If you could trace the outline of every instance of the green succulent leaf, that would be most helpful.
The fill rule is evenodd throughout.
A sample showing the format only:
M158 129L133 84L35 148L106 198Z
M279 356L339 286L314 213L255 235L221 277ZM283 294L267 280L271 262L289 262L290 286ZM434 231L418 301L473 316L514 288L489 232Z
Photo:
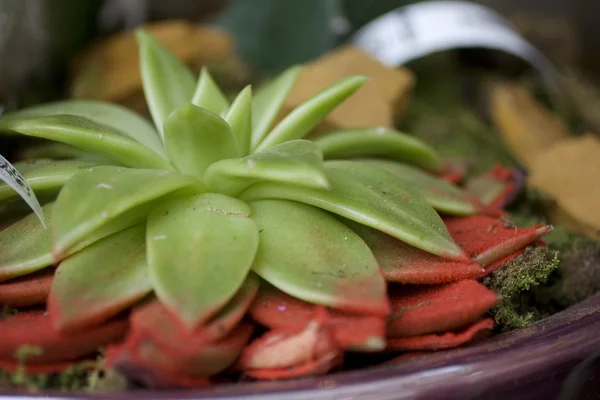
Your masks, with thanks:
M381 231L425 251L451 259L465 259L466 255L452 239L441 218L420 194L393 174L378 167L352 161L326 161L325 165L326 175L332 187L329 191L271 182L257 182L241 194L241 198L250 201L264 199L284 199L297 201L319 207L349 219Z
M111 161L108 159L86 151L81 150L73 146L58 142L48 142L43 144L33 145L28 147L19 152L19 159L30 160L44 159L61 160L67 160L74 159L82 161L86 161L101 162L110 166Z
M241 287L251 267L258 245L258 233L255 222L250 218L250 208L246 203L226 195L210 193L173 200L159 207L151 213L148 219L147 238L148 260L150 268L150 274L157 297L176 315L187 329L192 330L220 311Z
M260 233L260 244L253 267L254 271L271 284L290 295L309 302L352 311L380 314L386 314L388 310L385 281L380 273L378 265L368 246L354 232L328 213L311 206L290 201L278 200L264 200L251 203L252 214Z
M37 271L52 264L53 260L51 249L51 234L50 229L46 229L40 224L36 215L32 213L15 223L0 231L0 281L11 279ZM46 223L50 226L52 221L51 212L53 207L53 203L49 203L41 208Z
M322 149L325 159L358 157L380 156L411 164L432 172L439 172L442 167L442 162L435 150L420 140L386 127L379 127L375 128L365 128L332 132L313 139L314 143Z
M360 160L359 162L382 168L392 173L407 184L420 192L431 206L438 211L448 214L464 216L475 214L477 211L477 207L473 197L456 186L448 182L439 179L425 172L411 166L392 161L370 159L372 160Z
M202 109L191 104L187 104L179 108L169 115L165 122L165 145L172 162L179 171L202 178L207 168L215 162L223 159L237 157L238 153L236 140L227 122L217 115L209 111Z
M119 105L101 101L91 100L66 100L37 105L6 114L0 120L0 125L5 121L16 119L29 119L49 116L64 115L72 115L86 118L98 124L112 127L121 134L132 139L165 158L166 154L156 130L145 118L125 107Z
M231 106L225 116L225 121L230 125L238 146L238 155L241 156L248 154L250 145L250 139L252 131L252 96L251 87L248 86L242 90L234 100Z
M217 115L223 115L229 107L229 103L220 89L213 79L206 67L202 67L197 85L191 101L196 106L205 109Z
M145 240L146 224L142 223L109 236L70 256L61 262L54 276L48 302L48 308L55 328L62 331L84 328L100 324L132 305L152 291L147 262Z
M174 110L190 102L194 94L195 78L189 69L167 49L143 29L138 29L135 33L140 55L140 67L145 97L155 125L162 138L164 135L163 124L168 115Z
M242 158L221 160L211 165L206 172L204 181L211 190L235 196L255 181L266 180L316 188L323 188L327 189L330 187L323 169L323 158L321 152L312 142L305 140L292 140Z
M64 254L78 243L84 240L87 236L112 222L123 224L122 229L142 221L155 206L156 202L175 192L188 191L203 191L204 187L198 179L171 171L132 169L109 166L102 166L88 169L76 175L67 182L58 196L54 209L53 238L53 250L55 254Z
M134 214L126 215L109 222L98 229L92 232L76 245L65 252L57 253L52 251L52 229L46 229L38 223L35 214L29 214L6 228L0 231L0 281L10 279L31 273L58 262L67 257L74 254L99 240L118 232L139 222L140 218ZM49 227L53 227L52 218L55 203L51 202L43 206L43 213Z
M85 169L100 165L96 162L71 160L63 160L59 161L42 159L31 162L14 163L14 167L22 174L22 176L36 194L56 194L68 179L77 173ZM10 199L16 197L17 193L11 187L4 183L0 183L0 201Z
M35 213L44 227L46 225L40 203L33 190L27 181L15 167L10 162L0 155L0 181L4 182L5 191L8 190L8 196L13 197L9 195L14 193L24 200L27 204Z
M289 140L300 139L304 137L315 127L332 111L340 104L355 92L366 82L367 78L362 76L351 76L340 80L322 91L293 110L280 122L274 128L257 146L255 151L260 151Z
M259 89L253 99L252 106L252 126L251 149L255 149L271 128L273 123L283 107L284 102L294 86L303 67L296 65L287 69L274 79Z
M101 124L87 118L73 115L55 115L51 116L0 120L0 130L11 130L25 135L62 142L73 146L85 151L89 151L112 160L120 164L131 167L150 168L173 169L168 161L142 145L126 137L118 130L107 125Z

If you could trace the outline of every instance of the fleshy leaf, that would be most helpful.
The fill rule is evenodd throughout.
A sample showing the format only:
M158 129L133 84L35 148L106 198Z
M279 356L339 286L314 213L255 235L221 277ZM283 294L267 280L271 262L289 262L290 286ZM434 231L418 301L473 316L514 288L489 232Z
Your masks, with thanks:
M111 103L93 100L69 100L54 102L33 106L4 115L0 120L0 125L5 121L24 118L28 119L48 116L63 115L72 115L86 118L93 121L98 124L109 126L118 130L120 134L127 136L165 158L166 154L156 130L146 119L129 109L119 105Z
M65 252L53 253L52 248L52 226L54 203L48 203L42 208L45 218L50 228L46 229L38 223L35 214L30 214L4 229L0 231L0 282L34 272L59 261L83 249L101 239L136 224L140 219L136 213L126 214L103 225L98 229L89 234L75 246Z
M329 191L269 182L256 182L240 195L247 201L266 199L284 199L297 201L313 205L386 233L396 238L423 250L446 258L464 260L466 256L459 246L455 244L439 216L420 194L389 172L367 164L350 161L326 161L325 165L326 175L332 187Z
M252 129L251 148L255 149L265 136L271 127L275 119L281 110L285 100L291 91L298 78L299 75L303 68L302 66L297 65L290 67L270 82L259 89L253 99L252 106Z
M463 216L472 215L477 212L479 203L475 198L448 182L439 179L432 175L411 166L392 161L371 159L359 161L384 169L392 173L397 177L420 192L431 206L438 211L447 214Z
M53 260L51 252L51 234L50 229L45 229L39 222L35 214L30 214L19 221L0 231L0 281L2 281L24 275L37 271L52 264ZM53 206L53 202L41 207L46 223L51 226L52 217L51 213Z
M321 152L312 142L305 140L292 140L242 158L221 160L211 165L206 172L204 181L211 190L232 195L236 195L255 181L264 180L287 183L303 186L328 189L329 185L323 169L323 158Z
M0 155L0 181L5 182L7 188L9 187L25 201L38 217L42 225L45 227L46 225L40 203L29 184L14 166L10 164L10 162Z
M146 224L142 223L107 237L79 252L65 259L59 266L54 277L48 302L48 308L55 328L61 331L77 329L101 324L152 291L146 259L145 235Z
M361 76L350 76L335 83L322 91L296 108L274 127L272 131L257 145L255 151L260 151L289 140L300 139L304 137L315 127L334 109L363 85L368 78Z
M260 234L260 243L252 269L264 279L282 291L305 301L356 312L382 315L387 313L389 306L386 295L386 285L375 259L368 246L351 230L328 213L311 206L290 201L276 200L263 200L250 203L253 211L252 218L256 221Z
M164 126L164 138L167 151L174 165L179 171L201 178L208 167L213 163L220 160L238 156L238 151L236 141L229 125L221 118L212 112L202 109L191 104L187 104L177 109L167 117Z
M467 279L474 279L480 277L484 271L482 267L474 261L469 259L461 260L449 260L420 250L384 233L343 218L343 222L351 228L367 243L378 262L381 271L386 281L417 285L428 285L452 282Z
M242 90L234 100L232 104L224 118L231 127L231 129L236 139L239 152L239 156L243 156L249 153L250 139L252 132L252 96L251 87L248 86Z
M172 169L171 164L156 153L122 134L119 130L84 117L64 114L51 116L0 120L0 130L11 130L25 135L62 142L73 146L85 151L89 151L113 160L123 165L132 167Z
M384 157L411 164L432 172L440 172L442 168L442 163L438 155L433 148L418 139L386 127L378 127L374 128L365 128L332 132L323 135L313 140L315 144L321 148L326 159L377 156Z
M57 193L67 180L77 173L85 169L92 167L97 166L97 162L70 160L55 161L51 160L38 160L31 162L15 163L14 167L22 173L22 176L36 194L52 194ZM16 192L12 188L5 184L0 184L0 200L2 201L16 196Z
M255 222L250 218L250 207L242 201L220 194L211 193L174 200L159 207L151 213L148 220L147 237L147 246L150 274L157 297L174 313L186 328L190 331L217 313L235 294L242 285L254 259L258 244L258 233Z
M180 60L148 33L142 29L138 29L135 33L140 55L140 67L145 97L155 125L162 137L164 137L163 124L168 115L174 110L190 102L194 94L195 79L192 73Z
M214 81L207 68L203 67L201 70L197 85L191 101L196 106L202 108L218 115L222 115L229 107L229 103L224 95L218 86Z
M81 150L73 146L58 142L49 142L45 143L29 146L18 153L19 159L28 160L46 159L63 160L76 159L82 161L99 161L109 165L111 163L107 158L96 155L92 153Z
M56 201L54 209L53 238L53 252L58 255L63 254L90 234L113 221L118 222L122 220L128 222L130 226L144 219L154 206L155 201L177 191L187 190L200 191L204 189L200 181L192 177L169 171L132 169L108 166L90 168L78 174L65 184Z

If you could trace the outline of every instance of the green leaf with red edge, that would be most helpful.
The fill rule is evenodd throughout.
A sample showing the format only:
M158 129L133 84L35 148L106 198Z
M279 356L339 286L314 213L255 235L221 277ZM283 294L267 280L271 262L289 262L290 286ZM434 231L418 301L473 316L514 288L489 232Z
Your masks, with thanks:
M174 55L153 37L142 29L138 29L135 33L140 55L140 68L144 93L149 110L160 136L164 138L163 124L168 115L174 110L192 101L195 85L195 79L191 71Z
M323 158L321 152L312 142L305 140L293 140L272 147L260 152L255 153L243 158L221 160L213 164L208 168L204 177L204 181L211 190L230 195L237 195L253 183L257 181L265 180L315 188L327 189L330 187L323 168Z
M457 281L465 279L471 279L480 277L484 270L478 263L470 259L460 260L451 260L420 250L384 233L343 218L342 221L360 236L368 245L377 260L384 278L389 282L397 282L405 284L423 285L430 285Z
M218 115L223 115L229 107L229 103L220 89L214 81L207 68L203 67L200 73L195 91L191 101L193 105L204 109Z
M345 310L382 315L388 312L385 281L381 275L376 261L367 245L351 230L326 212L305 204L281 200L264 200L251 202L252 218L256 221L260 234L260 245L252 268L261 277L284 292L308 302L325 305Z
M210 193L196 196L185 197L165 203L152 212L148 218L147 239L148 260L150 268L150 274L157 297L176 315L186 329L191 331L218 313L241 287L251 267L258 245L258 233L255 222L249 217L251 210L247 204L239 200L222 194Z
M330 191L309 188L280 183L264 182L257 182L241 194L241 198L249 201L265 199L284 199L297 201L319 207L354 221L377 229L425 251L448 258L462 260L466 258L462 250L454 243L441 218L418 192L389 172L373 166L352 161L326 161L325 165L326 175L332 187Z
M142 223L107 237L68 257L61 262L55 274L48 302L48 309L55 328L61 331L74 330L99 325L130 306L152 291L146 256L145 236L146 224Z
M25 162L15 163L14 167L18 170L34 192L39 195L46 195L57 194L60 189L64 184L68 180L74 175L82 170L106 163L89 161L69 160L36 160L31 162ZM6 184L0 182L0 201L2 201L16 197L17 193L10 187Z
M167 152L176 168L183 173L202 178L207 168L216 161L229 158L237 157L239 153L235 137L230 127L225 120L213 113L190 104L186 104L172 112L165 120L164 129L164 139Z
M439 179L434 176L423 171L408 165L393 161L370 159L357 161L365 163L384 169L390 172L410 186L419 191L433 208L442 213L462 216L477 214L480 205L476 198L448 182Z
M441 159L433 148L416 138L386 127L376 127L372 128L361 128L331 132L318 137L312 140L323 152L326 159L376 156L392 159L419 167L435 173L440 172L443 166Z
M204 191L203 183L193 177L170 171L142 169L133 169L109 166L101 166L88 169L76 175L67 182L59 194L54 207L54 220L52 228L53 238L53 252L57 255L64 254L92 234L110 223L123 224L122 229L142 221L156 205L157 202L174 193Z
M252 126L251 149L255 149L271 128L272 125L282 108L285 100L294 86L303 67L298 65L295 65L288 68L274 79L261 87L259 89L253 99L252 106Z
M341 80L326 88L293 110L269 132L267 136L255 147L254 151L261 151L265 149L289 140L300 139L304 137L314 128L331 112L346 99L354 93L366 82L367 78L363 76L350 76Z
M231 127L231 129L236 139L238 150L238 155L241 156L248 154L250 147L250 141L252 130L252 94L251 87L247 86L236 97L227 112L224 118Z
M110 159L119 164L131 167L150 168L174 169L166 159L139 143L125 136L122 131L109 125L97 122L89 118L75 115L58 114L56 115L37 117L0 119L0 131L7 130L17 132L24 135L61 142Z

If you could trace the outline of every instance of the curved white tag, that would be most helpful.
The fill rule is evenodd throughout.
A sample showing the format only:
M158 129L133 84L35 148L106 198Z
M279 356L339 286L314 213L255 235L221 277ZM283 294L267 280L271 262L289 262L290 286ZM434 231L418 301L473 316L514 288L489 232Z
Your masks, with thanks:
M428 54L449 49L482 47L506 52L514 55L530 63L541 75L543 79L552 91L557 90L559 80L554 66L546 57L514 31L502 16L486 7L465 1L430 1L398 8L374 20L357 32L352 39L353 43L386 65L394 67Z

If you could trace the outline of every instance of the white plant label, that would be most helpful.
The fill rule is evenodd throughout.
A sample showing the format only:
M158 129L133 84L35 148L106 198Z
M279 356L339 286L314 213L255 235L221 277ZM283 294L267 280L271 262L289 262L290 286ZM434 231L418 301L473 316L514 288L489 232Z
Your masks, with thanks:
M40 204L33 191L25 179L4 157L0 155L0 180L3 181L20 195L32 209L36 214L45 228L46 226Z
M507 52L529 62L539 73L551 91L557 91L558 79L555 68L547 58L512 29L506 20L499 14L484 6L464 1L429 1L398 8L374 20L357 32L353 39L353 43L387 66L394 67L435 52L461 48L485 48Z

